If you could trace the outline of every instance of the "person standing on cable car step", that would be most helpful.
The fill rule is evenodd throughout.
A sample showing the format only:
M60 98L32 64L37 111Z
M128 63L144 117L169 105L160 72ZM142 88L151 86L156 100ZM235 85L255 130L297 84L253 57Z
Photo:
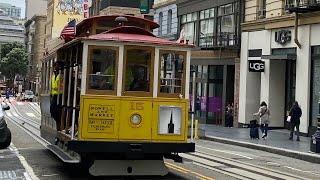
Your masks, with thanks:
M51 88L51 102L50 109L51 117L53 117L56 122L56 125L57 131L60 131L61 121L61 106L62 100L63 82L63 78L61 74L59 72L59 68L62 68L62 63L60 62L55 62L54 65L54 71L52 75ZM58 99L58 95L59 97L59 102Z

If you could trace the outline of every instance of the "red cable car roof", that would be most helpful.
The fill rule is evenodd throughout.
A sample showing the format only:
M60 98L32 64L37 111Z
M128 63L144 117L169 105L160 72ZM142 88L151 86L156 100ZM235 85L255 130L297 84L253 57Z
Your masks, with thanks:
M106 40L110 41L123 42L133 42L151 44L167 45L176 46L190 47L191 48L194 46L192 45L180 43L173 41L171 41L157 37L151 33L141 28L132 26L121 26L123 27L118 27L106 32L98 34L91 35L86 37L79 37L80 39L91 40L96 40L101 41Z
M114 18L121 17L119 16L127 18L128 21L137 22L145 23L150 25L150 29L154 29L160 27L159 24L153 21L144 18L134 17L136 16L124 15L103 15L99 16L94 16L84 19L76 25L79 27L85 24L92 22L96 20L99 20L104 19L110 21L110 20L113 21L116 19Z

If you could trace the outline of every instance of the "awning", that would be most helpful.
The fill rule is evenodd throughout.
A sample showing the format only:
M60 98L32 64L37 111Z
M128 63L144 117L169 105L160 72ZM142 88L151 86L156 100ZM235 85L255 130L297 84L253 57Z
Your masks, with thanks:
M295 54L282 54L280 55L263 55L262 54L261 59L278 60L295 60L297 59L297 55Z

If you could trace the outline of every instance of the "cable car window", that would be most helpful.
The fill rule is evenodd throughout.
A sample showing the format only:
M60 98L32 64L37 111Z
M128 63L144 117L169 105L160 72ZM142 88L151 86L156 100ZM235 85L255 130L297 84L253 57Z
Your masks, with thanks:
M153 70L153 63L152 65L154 53L153 49L146 47L147 48L139 47L127 47L126 52L125 72L124 79L124 88L126 92L151 92L152 86L152 82L151 82Z
M172 97L179 97L176 95L183 94L184 94L184 90L185 68L185 57L186 57L185 53L181 52L167 51L160 51L160 61L159 88L159 95L166 96L175 95Z
M89 72L88 90L105 91L114 91L116 88L116 75L117 69L116 71L118 55L118 51L116 48L108 47L102 47L90 46L89 49L89 68L88 72ZM90 92L93 93L99 93L97 92Z

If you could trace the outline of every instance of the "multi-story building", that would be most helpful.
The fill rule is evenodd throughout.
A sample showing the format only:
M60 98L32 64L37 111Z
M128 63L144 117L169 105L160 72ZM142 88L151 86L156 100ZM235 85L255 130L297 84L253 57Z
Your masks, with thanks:
M27 20L31 19L34 15L46 15L47 11L47 6L48 0L25 0L25 7L26 11L25 12L25 16Z
M2 9L5 13L6 14L10 17L14 19L21 19L21 8L19 7L17 7L7 3L0 3L0 9Z
M38 72L40 69L41 62L40 60L43 56L44 51L45 29L46 20L47 0L26 0L26 22L24 23L25 29L25 49L28 56L28 69L26 77L25 89L29 89L37 92L38 87L40 83L39 84L39 79Z
M271 127L283 128L287 126L286 117L294 101L298 101L303 111L301 119L300 131L305 134L313 134L317 126L317 115L319 111L319 105L318 107L320 87L320 38L319 34L320 30L320 0L305 1L297 0L246 0L245 5L245 21L242 26L241 63L240 88L239 121L239 125L248 124L250 119L252 119L252 114L258 111L259 105L263 100L268 104L270 112Z
M169 40L177 40L178 38L178 22L177 9L176 0L155 0L154 3L153 7L154 11L154 21L159 23L160 27L154 30L153 33L158 36Z
M124 0L97 0L92 2L92 5L89 12L90 16L103 15L110 15L119 14L130 15L139 17L143 17L148 19L153 20L153 15L154 13L152 9L153 0L149 0L149 6L150 12L147 14L141 14L140 11L140 1Z
M45 49L44 45L45 37L45 32L46 16L44 15L34 15L32 18L25 23L25 46L28 57L28 69L27 78L26 76L27 82L25 88L28 89L35 91L33 92L38 92L39 86L39 72L41 69L41 59L44 55Z
M178 32L183 29L184 35L184 39L195 46L191 54L191 64L196 72L196 83L195 112L196 118L200 120L200 123L213 124L220 124L225 125L225 108L228 103L234 103L236 115L237 109L237 101L238 93L237 89L239 66L240 36L240 24L242 21L243 2L239 0L226 0L222 1L202 0L176 0L178 11ZM166 32L166 28L167 20L163 12L161 17L159 15L160 24L163 24L161 32ZM190 85L190 95L192 87Z
M23 32L23 28L16 24L13 19L6 14L5 14L3 10L0 9L0 47L2 42L16 42L23 43L24 37Z

